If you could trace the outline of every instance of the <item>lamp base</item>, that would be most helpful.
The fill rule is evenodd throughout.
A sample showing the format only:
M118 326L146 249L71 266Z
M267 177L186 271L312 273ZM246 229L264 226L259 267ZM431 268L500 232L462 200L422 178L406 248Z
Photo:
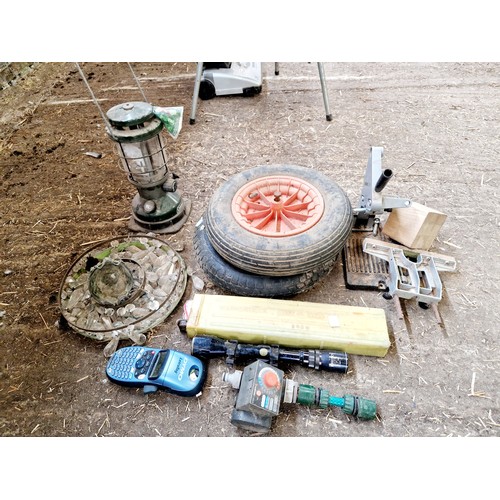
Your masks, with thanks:
M128 225L130 230L138 232L142 232L147 231L159 234L166 234L178 232L188 219L191 211L191 201L183 198L181 198L175 214L161 218L157 216L149 218L143 215L139 215L134 208L137 202L136 197L133 202L132 216L129 221Z

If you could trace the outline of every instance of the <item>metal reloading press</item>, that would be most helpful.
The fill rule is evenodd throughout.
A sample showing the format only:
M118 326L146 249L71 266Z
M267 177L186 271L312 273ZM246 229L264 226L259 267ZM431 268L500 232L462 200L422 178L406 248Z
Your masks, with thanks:
M395 208L411 207L411 200L397 197L385 196L382 192L393 174L392 169L382 169L383 147L372 147L370 153L362 190L357 208L353 209L355 220L352 233L343 252L344 274L347 288L360 289L376 289L384 291L384 297L388 299L396 297L407 299L416 298L420 305L426 306L439 302L442 296L442 286L438 271L455 271L456 263L452 257L411 249L389 242L383 234L379 234L380 218L383 212L389 212ZM369 232L378 238L366 237Z

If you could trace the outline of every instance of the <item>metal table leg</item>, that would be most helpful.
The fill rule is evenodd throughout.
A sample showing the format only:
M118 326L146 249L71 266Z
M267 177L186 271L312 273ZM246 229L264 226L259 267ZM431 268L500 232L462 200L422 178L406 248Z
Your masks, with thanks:
M193 124L195 123L197 104L198 101L200 84L203 70L203 62L197 62L197 66L194 89L192 101L192 106L190 118L189 124Z
M323 63L317 62L322 90L323 95L323 99L326 113L326 117L327 121L332 121L332 116L329 109L329 102L325 77Z

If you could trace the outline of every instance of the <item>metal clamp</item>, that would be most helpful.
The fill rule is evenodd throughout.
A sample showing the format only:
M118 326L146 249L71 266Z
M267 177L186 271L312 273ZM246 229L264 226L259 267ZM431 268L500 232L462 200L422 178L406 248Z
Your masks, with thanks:
M235 363L236 353L238 346L238 341L236 340L229 340L225 342L226 352L226 364L231 367L233 367Z
M420 302L428 304L440 302L442 295L442 285L438 271L456 271L456 262L454 258L429 252L413 251L397 245L366 237L362 244L364 252L385 260L389 263L390 282L388 284L387 294L391 297L396 296L407 299L415 298Z

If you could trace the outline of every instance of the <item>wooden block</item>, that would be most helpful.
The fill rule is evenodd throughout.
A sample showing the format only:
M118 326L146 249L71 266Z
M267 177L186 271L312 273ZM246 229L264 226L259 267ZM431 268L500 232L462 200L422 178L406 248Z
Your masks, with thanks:
M390 346L386 317L384 309L262 298L195 294L192 303L186 327L188 338L205 335L252 344L278 345L285 347L333 350L369 356L385 356Z
M413 249L419 249L428 250L432 245L441 227L445 221L448 215L418 203L412 202L411 207L393 209L382 229L383 233L399 243Z

